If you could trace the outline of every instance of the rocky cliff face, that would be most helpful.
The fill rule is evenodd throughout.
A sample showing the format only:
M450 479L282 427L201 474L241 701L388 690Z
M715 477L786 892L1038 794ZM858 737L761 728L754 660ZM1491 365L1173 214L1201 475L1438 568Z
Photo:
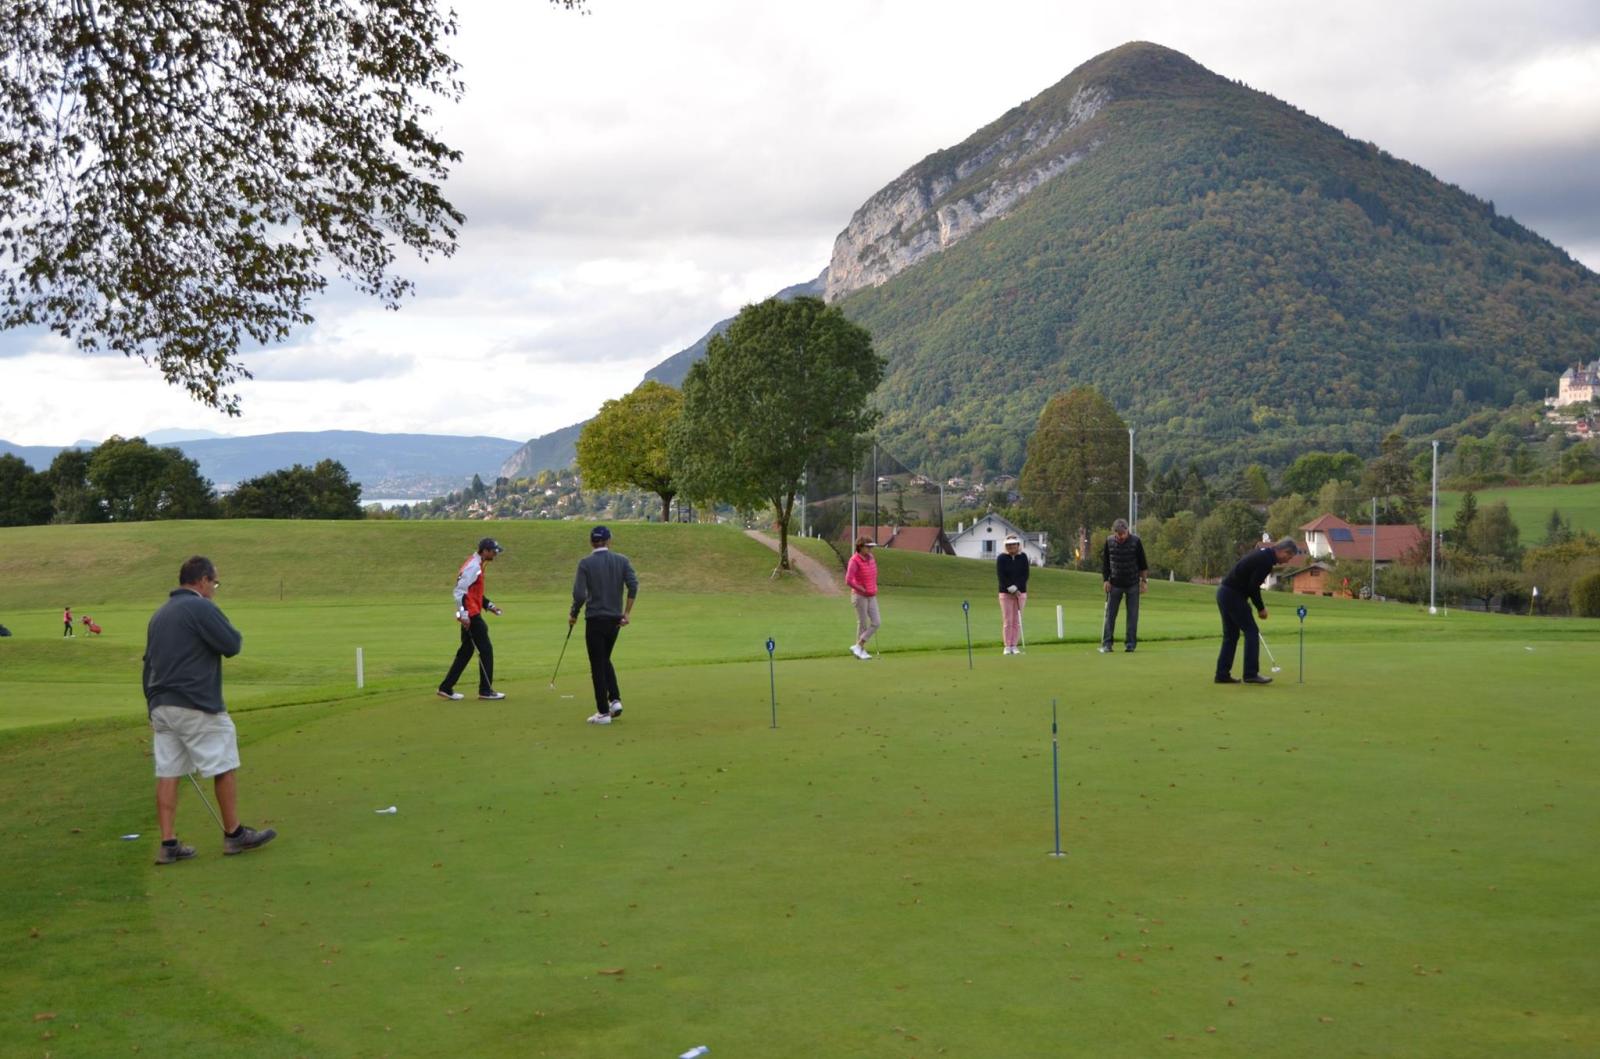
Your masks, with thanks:
M846 229L837 237L827 275L826 300L833 301L863 287L880 285L902 270L955 244L985 223L1007 215L1026 195L1072 168L1096 149L1096 141L1074 134L1111 100L1111 90L1103 85L1088 84L1078 88L1059 112L1035 114L1022 107L952 150L932 156L874 195L855 213Z

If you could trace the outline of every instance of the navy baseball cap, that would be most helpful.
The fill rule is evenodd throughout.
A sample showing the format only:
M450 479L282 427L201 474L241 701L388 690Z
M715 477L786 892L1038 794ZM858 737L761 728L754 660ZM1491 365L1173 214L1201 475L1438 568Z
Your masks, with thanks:
M503 551L502 547L493 537L485 537L479 541L477 551L491 550L497 554Z
M609 540L612 536L610 530L605 525L599 525L590 530L590 542L600 542Z

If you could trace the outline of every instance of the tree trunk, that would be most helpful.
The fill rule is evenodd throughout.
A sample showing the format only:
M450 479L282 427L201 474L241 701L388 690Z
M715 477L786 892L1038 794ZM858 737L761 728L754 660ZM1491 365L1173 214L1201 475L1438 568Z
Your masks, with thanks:
M670 521L670 504L672 499L675 494L672 492L661 492L657 494L661 500L663 505L661 522L665 523Z
M789 492L786 497L776 499L774 504L776 513L779 532L779 560L778 569L784 571L792 570L788 552L788 541L789 525L794 503L794 492Z

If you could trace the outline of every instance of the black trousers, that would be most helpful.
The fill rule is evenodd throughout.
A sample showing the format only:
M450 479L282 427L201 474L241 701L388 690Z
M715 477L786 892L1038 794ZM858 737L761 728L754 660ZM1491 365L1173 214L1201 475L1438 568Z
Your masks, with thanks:
M1102 635L1102 646L1109 649L1113 644L1115 637L1115 627L1120 604L1125 601L1127 614L1125 632L1125 645L1130 650L1136 647L1140 593L1137 584L1130 588L1112 584L1106 595L1106 604Z
M615 671L611 661L611 655L621 628L619 620L615 618L602 618L585 621L585 642L589 660L597 713L609 713L611 703L621 698Z
M1249 599L1226 585L1219 586L1216 596L1223 627L1223 638L1216 669L1216 676L1230 676L1237 643L1242 635L1244 639L1243 677L1258 676L1260 645L1258 629Z
M480 613L472 616L468 626L461 629L460 645L449 671L438 689L451 694L476 651L479 657L479 694L487 694L493 690L492 683L494 668L493 651L487 625Z

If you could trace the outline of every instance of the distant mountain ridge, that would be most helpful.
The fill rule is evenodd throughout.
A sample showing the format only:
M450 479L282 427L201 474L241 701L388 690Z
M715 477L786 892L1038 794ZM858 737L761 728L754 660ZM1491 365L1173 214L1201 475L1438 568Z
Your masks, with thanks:
M889 370L874 399L884 413L878 434L897 457L932 475L1017 472L1040 408L1054 394L1085 383L1098 387L1137 430L1140 450L1154 469L1193 461L1209 472L1256 462L1281 467L1309 448L1371 450L1391 428L1416 436L1545 390L1566 365L1600 356L1600 277L1490 204L1270 96L1218 75L1172 49L1136 41L1100 55L955 146L932 153L868 199L841 232L820 282L827 298L871 332ZM518 454L518 474L567 464L581 424L538 438ZM646 375L678 382L716 329Z
M502 462L520 444L514 440L484 436L459 436L416 434L386 434L355 431L322 431L318 432L286 432L240 437L210 437L166 443L199 463L201 474L224 490L244 480L300 463L308 466L326 458L340 461L362 487L364 497L426 499L460 488L476 474L492 482ZM36 446L21 447L0 441L0 451L19 455L37 470L47 467L62 447ZM88 442L69 447L91 448L98 443Z

